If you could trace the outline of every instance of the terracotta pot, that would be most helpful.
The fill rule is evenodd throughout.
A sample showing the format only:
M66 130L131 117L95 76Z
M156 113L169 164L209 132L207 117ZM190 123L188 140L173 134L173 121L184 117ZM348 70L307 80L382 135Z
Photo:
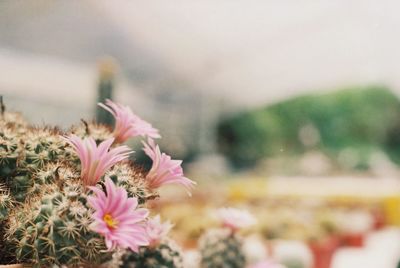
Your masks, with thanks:
M345 234L343 237L343 243L345 246L354 247L360 248L364 246L365 242L365 234L361 233L352 233L350 234Z
M339 246L339 241L338 237L334 236L333 236L317 241L313 241L309 243L309 247L313 255L314 263L314 268L330 268L333 255Z
M375 230L379 230L383 228L386 224L386 219L384 213L380 210L374 210L373 212L372 210L373 224L373 229Z
M274 256L274 241L272 240L267 240L265 244L267 255L268 256L270 257Z
M9 265L0 265L0 268L22 268L25 266L21 264L11 264Z
M188 239L184 241L183 242L183 248L186 249L193 249L197 248L197 241L193 239Z

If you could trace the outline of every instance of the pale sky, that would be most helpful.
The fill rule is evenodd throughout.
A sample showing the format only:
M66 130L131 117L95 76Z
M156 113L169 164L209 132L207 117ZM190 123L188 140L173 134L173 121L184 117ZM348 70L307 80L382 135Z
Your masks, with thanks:
M265 103L310 90L326 90L355 85L374 83L387 84L400 94L400 55L398 51L400 44L399 28L400 24L400 1L366 1L362 0L344 1L278 0L274 1L216 0L185 0L169 1L156 0L152 1L122 1L117 4L104 0L95 4L132 38L165 62L173 71L195 83L201 88L231 97L236 103L255 105Z
M0 63L3 68L2 73L10 72L0 80L10 88L34 85L40 82L40 87L55 80L65 88L74 84L78 93L82 87L88 87L88 79L95 77L92 70L83 80L84 72L80 69L93 67L98 56L105 52L120 59L124 71L130 68L128 73L139 78L144 74L147 83L163 90L162 82L170 83L165 88L174 88L176 79L178 89L200 90L211 96L225 99L225 103L243 107L260 105L307 92L324 91L355 85L386 84L400 95L400 37L399 33L400 25L400 1L332 0L253 0L173 0L125 1L90 0L86 2L40 0L29 3L9 1L0 2L0 55L3 47L13 55L22 54L14 59L6 53ZM140 88L135 77L129 77L132 87ZM25 79L12 81L13 77L25 77ZM38 72L40 80L33 78ZM20 67L19 62L26 62Z

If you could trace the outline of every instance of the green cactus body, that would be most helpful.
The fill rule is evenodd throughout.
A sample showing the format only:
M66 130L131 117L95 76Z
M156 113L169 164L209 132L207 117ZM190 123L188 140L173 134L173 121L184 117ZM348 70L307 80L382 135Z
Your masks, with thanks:
M114 182L118 186L122 187L126 189L129 197L137 197L139 204L144 204L148 199L153 199L159 195L151 191L148 187L145 180L144 176L139 169L133 166L128 163L119 163L114 166L111 170L106 173L106 176L110 177Z
M0 184L0 256L5 260L12 259L12 255L8 254L6 246L5 237L5 228L8 217L11 210L14 206L14 203L8 191L9 190L6 190L4 186Z
M77 153L61 136L66 134L54 128L35 128L27 124L18 113L0 113L0 263L25 263L37 267L95 267L110 260L112 254L107 250L104 237L91 229L93 211L87 203L88 194L92 194L80 179L80 160ZM142 206L148 200L159 196L148 187L145 177L139 169L126 161L115 165L107 171L102 180L107 176L111 178L117 186L122 187L127 191L129 197L136 197ZM126 265L135 263L135 267L183 267L182 254L178 247L170 240L164 240L156 247L142 247L139 254L129 253ZM82 138L90 136L98 143L114 136L111 129L103 125L87 122L72 128L68 131ZM101 187L101 180L96 187Z
M30 174L27 186L23 193L27 203L21 207L9 218L7 249L16 252L17 261L31 264L37 267L48 267L52 265L65 265L72 267L84 264L100 264L110 258L109 254L105 253L104 239L88 228L92 221L91 216L93 212L88 208L85 188L81 183L77 166L62 162L50 163ZM115 180L116 184L129 190L129 195L138 197L141 203L145 202L151 194L147 189L143 178L130 164L124 163L115 165L108 175Z
M7 190L0 184L0 226L2 226L2 222L6 220L8 217L9 210L13 207L13 202L12 198Z
M23 139L25 156L24 161L21 160L20 167L35 171L44 167L48 163L52 163L60 161L71 161L76 160L75 155L71 149L62 138L60 132L56 129L31 129Z
M36 172L46 167L49 163L68 162L79 163L77 158L70 148L66 146L66 142L61 138L60 134L56 129L29 129L24 135L18 136L14 136L9 132L3 132L1 137L0 150L0 181L6 184L10 189L11 193L17 201L22 202L26 199L26 195L35 184L33 178Z
M84 188L79 181L74 181L73 178L68 177L69 172L64 172L65 177L59 179L64 182L68 179L68 183L62 184L62 183L44 186L40 195L32 198L19 210L15 214L10 216L10 226L8 232L8 236L15 249L17 261L31 264L35 267L49 267L53 265L66 265L70 267L80 266L84 264L98 264L103 262L107 256L104 252L106 248L104 244L104 240L96 233L90 230L91 218L92 211L87 206L87 196Z
M178 247L174 241L168 239L164 239L160 244L155 247L142 247L139 249L139 253L129 252L123 255L120 267L123 268L183 268L183 257L181 249Z
M225 228L221 229L212 229L208 231L200 238L199 242L199 246L201 254L201 268L241 268L245 267L246 259L245 261L245 256L242 250L242 241L240 237L229 229Z
M14 129L7 127L3 128L0 128L0 181L5 182L5 178L15 172L21 149L19 145L20 139L20 135L14 131Z

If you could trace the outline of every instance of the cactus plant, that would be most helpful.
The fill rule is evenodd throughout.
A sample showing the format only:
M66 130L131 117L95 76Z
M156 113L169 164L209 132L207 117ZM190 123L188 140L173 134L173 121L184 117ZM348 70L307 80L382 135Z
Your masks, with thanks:
M146 226L146 233L149 239L149 247L140 247L138 252L127 251L122 255L120 263L118 267L125 268L139 268L154 267L177 268L183 268L183 255L181 250L177 244L174 241L167 237L167 235L173 225L169 221L162 223L159 214L153 218L148 220Z
M9 193L9 192L4 186L0 184L0 254L2 251L2 245L4 245L4 234L5 230L4 228L10 212L13 209L15 201L14 201Z
M10 210L13 206L13 201L8 191L9 190L6 190L4 186L0 184L0 224L6 219L8 214Z
M69 132L78 136L82 138L89 137L93 137L97 144L98 144L107 139L113 137L112 132L112 131L108 125L99 124L95 122L88 122L84 120L81 120L81 124L74 125L70 128Z
M12 259L7 252L7 250L5 240L5 226L10 212L13 208L14 206L14 202L8 191L4 186L0 184L0 256L5 260L6 260L10 258Z
M40 128L30 126L18 114L5 113L3 107L0 118L0 247L1 261L26 263L36 267L49 267L58 266L78 267L89 265L99 265L111 259L113 253L129 249L131 253L139 254L151 249L154 255L165 257L165 251L169 251L173 263L180 263L180 253L172 242L165 240L156 247L145 247L150 242L144 230L144 223L149 211L144 208L146 201L158 196L141 168L137 167L127 159L132 151L126 146L118 146L115 135L124 135L123 130L133 129L143 135L158 133L150 124L142 120L131 120L134 116L128 120L119 122L120 130L112 132L108 127L94 123L80 125L63 132L56 128L44 127ZM179 161L175 161L173 167L179 171L177 175L173 169L165 169L163 173L152 175L154 180L159 176L169 176L171 183L180 183L190 181L183 176ZM163 154L165 158L170 159L168 155ZM129 137L136 136L130 133Z
M0 128L0 181L5 182L5 178L15 172L17 167L17 162L19 158L20 145L20 141L18 133L16 132L14 128L8 127L4 126L6 127ZM5 121L0 121L0 123Z
M116 185L125 188L127 192L129 197L136 197L140 204L144 204L147 200L152 199L158 197L158 193L154 191L149 188L145 179L143 172L140 168L133 165L125 162L116 164L113 168L106 173L106 177L111 178Z
M21 131L27 127L28 125L27 121L24 119L21 113L13 112L7 112L3 111L0 115L0 125L2 128L7 127L13 128L16 131Z
M141 247L138 253L132 252L125 253L122 257L120 268L141 268L154 267L177 268L184 268L183 263L182 252L178 245L173 241L169 239L165 239L155 247Z
M98 234L90 229L92 211L87 206L87 195L85 189L80 182L68 175L74 173L66 168L59 172L63 182L58 185L48 185L42 188L42 194L30 200L19 210L15 214L10 216L10 227L7 235L14 245L17 260L31 264L35 267L49 267L53 265L67 265L72 267L84 264L98 264L102 262L107 255L102 253L105 249L104 241Z
M38 171L42 169L49 163L65 162L67 161L76 162L77 158L72 152L70 148L66 148L66 142L60 136L61 132L59 130L50 128L30 128L22 135L13 135L13 133L3 131L1 138L0 152L0 166L1 172L0 181L6 184L17 201L22 202L26 199L26 194L33 185L32 176Z
M254 217L247 211L234 208L219 208L215 214L221 223L222 228L208 230L199 240L199 246L201 254L201 268L234 268L245 267L246 259L242 246L243 242L241 236L237 233L240 229L254 225L256 221Z
M115 61L112 57L105 57L100 60L98 67L99 77L97 93L98 94L97 98L98 102L103 102L107 99L112 99L115 83L115 75L118 67ZM105 111L101 109L97 108L96 111L96 118L98 122L109 125L113 124L113 117Z
M245 267L246 259L242 249L242 240L239 235L238 235L227 228L222 228L218 229L210 229L200 238L199 243L199 247L201 254L201 268L240 268Z

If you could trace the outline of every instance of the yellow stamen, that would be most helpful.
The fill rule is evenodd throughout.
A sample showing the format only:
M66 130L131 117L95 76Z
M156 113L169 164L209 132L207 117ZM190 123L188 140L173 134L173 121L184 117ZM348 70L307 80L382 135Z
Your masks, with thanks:
M107 213L107 214L104 215L103 219L105 223L106 223L109 228L116 228L118 223L118 221L114 219L113 219L111 215Z

